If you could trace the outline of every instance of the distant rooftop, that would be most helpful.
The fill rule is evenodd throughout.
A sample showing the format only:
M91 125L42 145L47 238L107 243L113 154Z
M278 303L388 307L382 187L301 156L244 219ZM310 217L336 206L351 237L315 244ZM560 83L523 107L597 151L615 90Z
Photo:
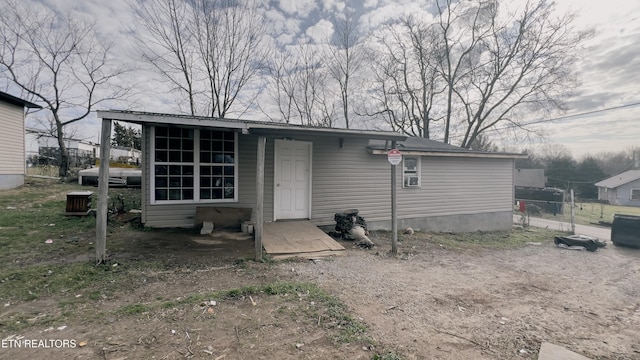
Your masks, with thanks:
M640 179L640 170L629 170L624 172L604 180L599 182L594 185L600 187L611 188L615 188L633 181Z

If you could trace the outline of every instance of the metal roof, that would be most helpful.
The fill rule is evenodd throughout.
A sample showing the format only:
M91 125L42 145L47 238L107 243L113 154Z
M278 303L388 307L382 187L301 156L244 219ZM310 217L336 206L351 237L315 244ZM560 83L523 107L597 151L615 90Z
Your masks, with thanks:
M42 107L38 105L20 98L14 96L4 92L0 91L0 100L4 101L11 104L18 106L30 108L38 108L38 109L42 108Z
M408 137L396 132L384 131L362 130L320 127L261 121L209 117L186 115L154 113L131 111L113 110L97 111L98 118L122 121L140 124L177 124L185 126L206 127L214 127L230 129L237 129L247 133L261 135L295 135L310 134L316 136L358 137L362 138L386 140L403 140Z
M640 179L640 170L629 170L622 173L609 178L599 182L595 183L595 186L600 187L611 188L615 188L633 181Z
M512 158L521 158L526 157L526 154L499 152L492 152L472 150L448 144L433 140L420 137L408 137L406 140L397 142L397 147L403 154L412 155L454 156L477 157ZM379 154L386 153L390 146L384 141L370 140L368 148L375 154Z

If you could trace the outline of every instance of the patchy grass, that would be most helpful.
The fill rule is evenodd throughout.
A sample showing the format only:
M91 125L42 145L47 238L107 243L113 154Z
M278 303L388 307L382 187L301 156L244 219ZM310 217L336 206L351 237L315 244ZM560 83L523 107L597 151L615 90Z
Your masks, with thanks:
M95 235L95 220L94 216L78 217L68 217L64 215L66 208L66 193L77 190L94 190L94 189L47 179L28 178L28 184L21 188L0 192L0 261L5 267L20 266L31 264L74 261L77 256L92 252ZM118 193L125 193L122 198L133 199L128 201L129 205L135 204L136 192L140 189L118 189Z
M212 300L225 303L243 301L253 296L266 296L277 299L280 304L278 314L291 317L294 321L309 324L315 324L336 330L333 340L336 344L343 344L362 341L366 343L373 343L373 339L366 337L367 327L363 322L352 317L346 305L336 298L314 284L308 283L286 282L278 282L259 286L247 286L226 290L207 293L190 294L175 300L169 301L158 300L144 303L128 304L114 310L113 313L120 316L130 316L144 314L145 317L153 317L169 309L201 304Z
M640 216L640 207L621 206L615 205L585 202L583 203L576 203L574 209L576 224L589 225L599 224L600 222L611 223L613 220L615 214L623 214ZM570 204L565 204L563 214L559 214L555 216L552 214L543 212L537 215L531 215L533 216L553 220L565 222L571 222L571 217Z
M344 304L315 285L307 283L272 282L261 286L244 286L223 291L185 294L176 299L154 296L152 301L118 304L118 298L124 298L148 281L161 282L163 277L170 277L172 273L202 268L197 262L189 263L187 270L184 263L173 260L171 249L181 247L184 243L135 243L119 234L131 234L131 230L121 232L127 225L114 217L110 223L108 249L110 254L117 254L105 265L96 266L92 261L94 251L95 217L65 217L66 192L91 189L47 179L31 179L25 187L0 193L0 285L0 302L9 306L0 321L0 329L7 331L19 331L32 326L47 326L71 321L94 322L99 323L113 317L152 316L176 309L195 307L206 300L215 300L232 303L242 302L251 296L271 299L282 305L287 319L295 318L310 325L316 324L332 329L332 340L337 344L358 341L368 342L365 325L352 317ZM236 268L247 273L254 262L244 257L235 260ZM12 310L16 304L33 304L37 310L23 312ZM128 198L132 197L131 189L110 189L112 199L123 193ZM90 314L81 310L105 303L114 304ZM261 264L267 267L274 262L266 255ZM134 255L117 258L118 254L132 251ZM151 255L164 252L164 257Z
M397 239L401 245L399 247L399 252L403 252L403 248L410 248L426 242L432 244L444 246L451 249L465 250L466 249L474 250L483 249L503 249L516 248L525 245L530 242L541 243L547 241L552 241L554 237L559 232L545 229L531 227L529 228L516 228L506 231L455 233L443 233L417 232L413 235L406 235L400 234ZM370 237L378 244L381 240L385 242L390 242L391 232L377 231Z

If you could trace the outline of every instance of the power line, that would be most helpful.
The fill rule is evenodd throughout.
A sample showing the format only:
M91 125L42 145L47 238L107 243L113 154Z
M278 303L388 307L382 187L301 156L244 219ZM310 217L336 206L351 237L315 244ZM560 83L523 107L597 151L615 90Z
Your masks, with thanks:
M504 127L490 128L482 132L505 130L511 129L517 127L523 127L536 124L547 123L555 121L567 119L580 116L589 115L597 113L610 111L630 107L639 106L640 102L635 102L633 103L625 104L606 108L579 113L561 116L553 118L536 120L522 124L503 126ZM464 135L451 135L450 138L459 138L464 137Z
M616 110L624 108L637 106L640 105L640 102L633 103L616 106L600 109L581 113L566 115L549 119L537 120L522 124L522 126L532 125L534 124L550 122L575 117L594 114L597 113L609 111Z

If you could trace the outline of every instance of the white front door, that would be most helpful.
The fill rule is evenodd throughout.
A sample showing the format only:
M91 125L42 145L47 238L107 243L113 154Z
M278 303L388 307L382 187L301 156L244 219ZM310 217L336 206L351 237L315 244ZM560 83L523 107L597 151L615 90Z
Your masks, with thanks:
M311 171L311 143L306 142L283 140L276 140L274 162L275 166L274 177L274 220L283 219L306 219L310 217Z

